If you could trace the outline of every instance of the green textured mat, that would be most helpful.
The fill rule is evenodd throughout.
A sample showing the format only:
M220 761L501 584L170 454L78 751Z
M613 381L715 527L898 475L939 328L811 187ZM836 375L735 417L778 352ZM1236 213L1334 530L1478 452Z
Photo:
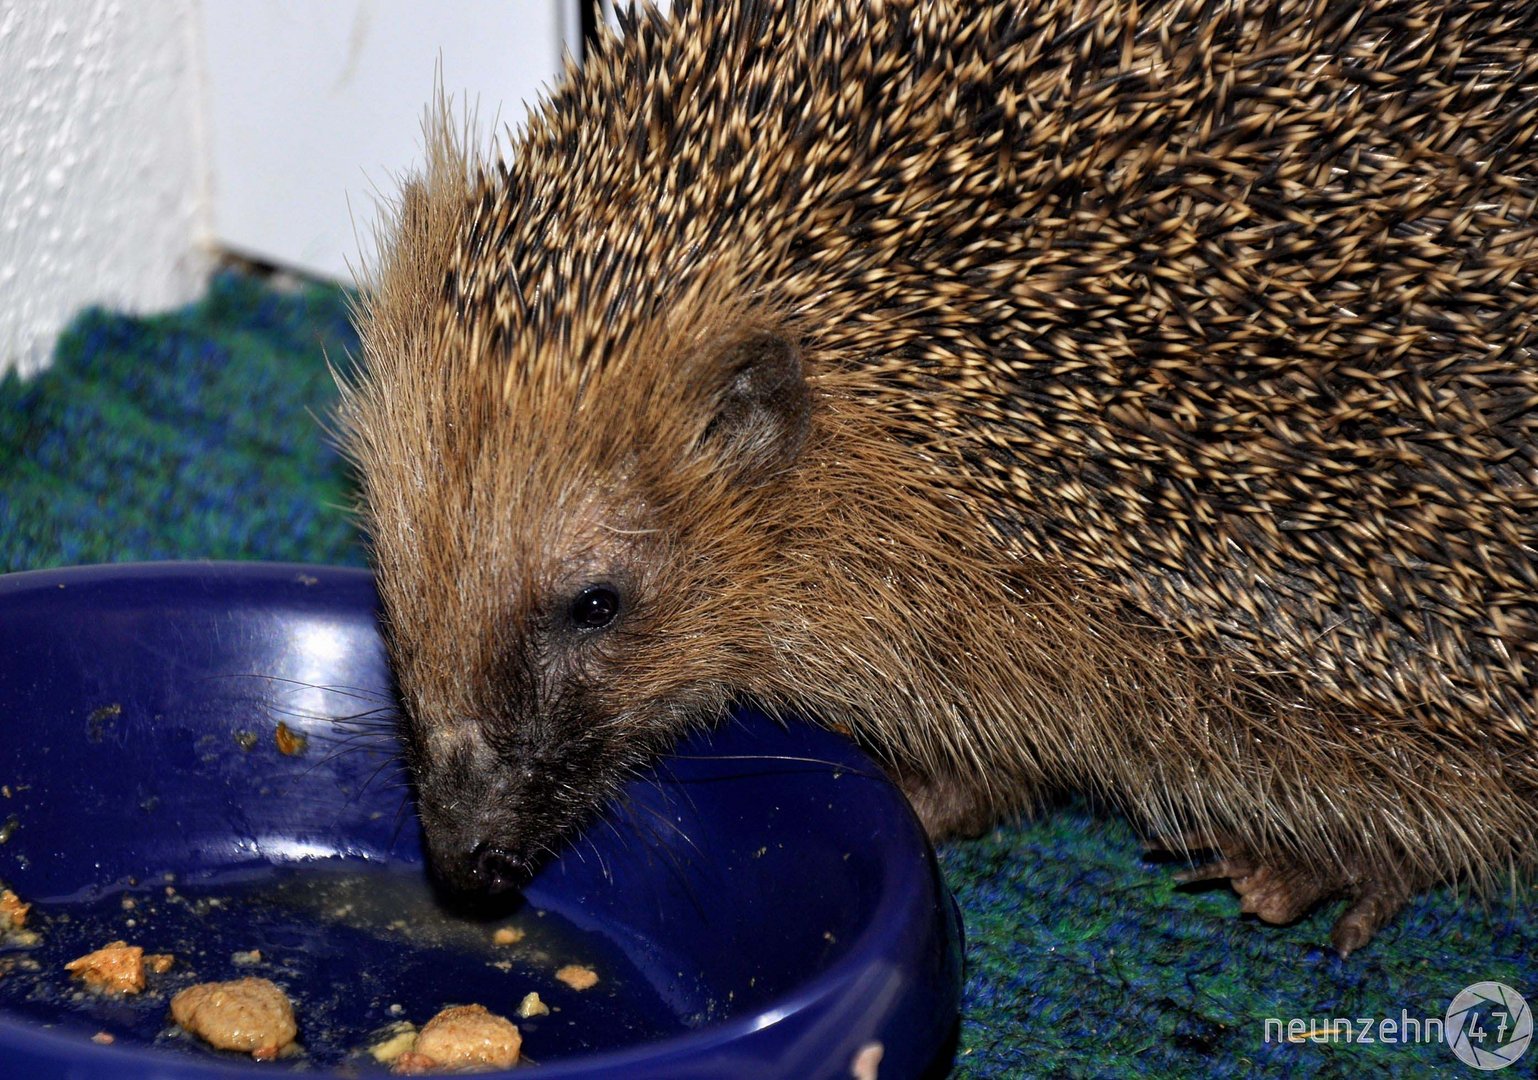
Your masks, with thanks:
M1343 964L1324 948L1331 912L1319 912L1291 928L1269 928L1237 915L1237 900L1226 888L1195 892L1174 889L1171 866L1144 861L1133 833L1117 821L1066 811L942 851L946 872L966 915L969 972L957 1076L1472 1075L1446 1044L1303 1042L1266 1041L1266 1019L1297 1020L1323 1032L1334 1019L1381 1021L1443 1017L1451 999L1467 984L1502 981L1538 1004L1538 938L1531 901L1497 904L1488 912L1443 893L1420 900L1363 952ZM342 293L322 288L282 294L250 279L228 275L215 280L204 303L152 319L88 311L61 341L54 367L30 382L0 381L0 570L19 570L78 563L173 558L260 559L362 564L363 550L344 510L348 475L318 425L334 395L323 355L339 359L353 344ZM1535 1075L1535 1049L1503 1075Z

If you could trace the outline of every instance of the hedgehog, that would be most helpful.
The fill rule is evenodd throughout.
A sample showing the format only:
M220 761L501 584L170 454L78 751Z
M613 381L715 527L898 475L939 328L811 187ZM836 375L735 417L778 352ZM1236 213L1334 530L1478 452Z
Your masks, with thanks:
M344 385L337 426L355 469L401 708L401 736L432 866L462 889L514 887L680 737L744 704L837 727L874 753L934 837L972 835L1073 791L1133 821L1152 847L1193 860L1181 880L1228 881L1260 921L1286 924L1325 902L1341 902L1330 939L1342 956L1364 945L1412 895L1447 882L1477 890L1532 872L1538 823L1538 440L1538 6L1459 0L1032 0L1026 3L949 0L702 0L631 13L564 74L520 130L490 148L441 95L428 117L427 162L388 214L356 310L361 350Z

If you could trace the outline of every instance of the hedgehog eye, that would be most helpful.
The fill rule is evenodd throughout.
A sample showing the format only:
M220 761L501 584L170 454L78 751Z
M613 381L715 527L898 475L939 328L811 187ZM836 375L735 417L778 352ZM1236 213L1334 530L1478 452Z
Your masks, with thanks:
M595 630L604 628L612 622L619 611L620 599L618 592L610 585L600 584L587 587L580 591L572 602L570 611L572 623L578 628L584 630Z

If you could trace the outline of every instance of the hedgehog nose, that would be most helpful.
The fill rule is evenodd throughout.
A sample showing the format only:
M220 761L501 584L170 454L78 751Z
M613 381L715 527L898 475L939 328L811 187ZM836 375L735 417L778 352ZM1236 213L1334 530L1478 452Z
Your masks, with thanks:
M493 894L516 888L525 882L529 876L527 863L518 855L504 848L483 842L477 846L472 853L473 872L478 884Z

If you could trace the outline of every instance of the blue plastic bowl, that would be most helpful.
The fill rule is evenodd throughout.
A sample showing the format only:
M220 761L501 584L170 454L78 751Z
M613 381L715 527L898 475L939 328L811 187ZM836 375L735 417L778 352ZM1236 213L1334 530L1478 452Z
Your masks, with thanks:
M473 1001L510 1016L528 985L464 941L489 937L471 917L444 913L426 889L417 827L394 763L387 721L392 702L371 577L364 571L271 564L166 563L32 572L0 576L0 877L34 907L42 945L0 950L11 971L0 979L0 1075L31 1078L212 1077L272 1068L167 1035L166 996L189 982L269 973L295 998L303 1043L321 1022L358 1038L402 1015L420 1024L443 1004ZM901 797L849 742L810 726L782 727L747 713L690 742L629 789L612 816L540 873L526 894L530 925L560 927L547 951L599 956L606 980L587 994L540 988L562 1011L524 1023L524 1050L549 1078L846 1077L861 1048L880 1043L883 1080L945 1069L960 999L960 923L924 835ZM142 996L117 1001L75 993L61 962L105 942L81 934L127 936L150 951L175 951L179 965ZM349 870L354 894L444 933L421 941L352 912L281 900L309 881L337 881L337 867ZM233 969L230 949L261 945L269 971ZM309 741L298 755L279 752L278 722ZM111 1046L90 1041L98 1029L116 1034Z

